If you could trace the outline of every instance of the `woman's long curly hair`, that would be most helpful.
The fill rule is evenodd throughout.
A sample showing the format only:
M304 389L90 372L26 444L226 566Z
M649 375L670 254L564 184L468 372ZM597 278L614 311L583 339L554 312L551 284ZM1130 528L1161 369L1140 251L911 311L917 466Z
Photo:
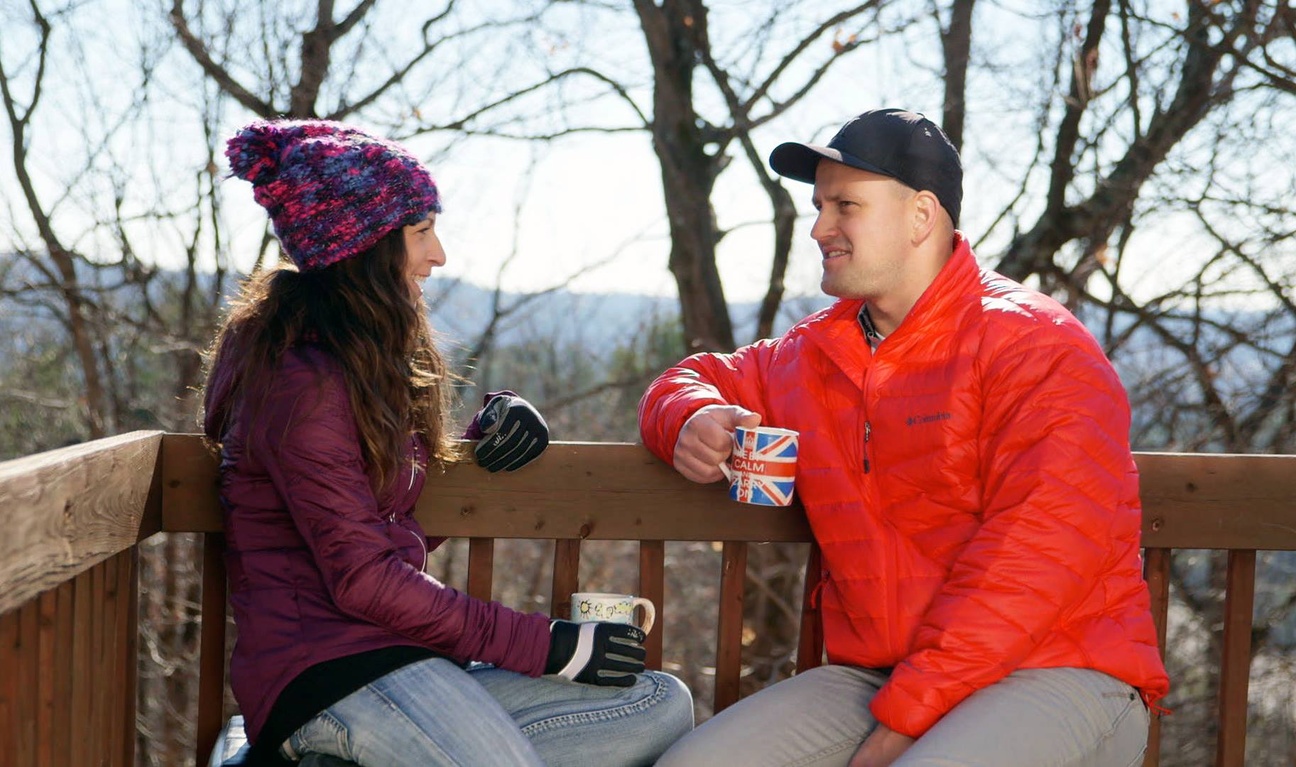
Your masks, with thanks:
M375 492L385 491L398 474L412 434L423 434L433 463L443 464L457 459L457 443L448 432L452 376L434 343L424 299L414 297L404 271L406 258L402 228L395 229L369 250L320 270L301 272L287 263L251 276L243 285L207 353L207 370L204 391L206 434L215 443L229 426L229 417L241 404L242 418L254 418L265 388L287 350L300 343L312 343L340 363L357 423L361 451ZM227 377L217 385L217 376Z

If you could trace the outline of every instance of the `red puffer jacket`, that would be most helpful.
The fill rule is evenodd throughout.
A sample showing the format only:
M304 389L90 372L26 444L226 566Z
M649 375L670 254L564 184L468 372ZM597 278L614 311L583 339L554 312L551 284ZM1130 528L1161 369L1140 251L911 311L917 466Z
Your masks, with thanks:
M270 709L286 685L308 667L324 661L396 645L423 646L456 661L483 661L533 676L543 672L549 644L549 620L541 614L527 615L467 596L423 573L429 541L411 513L424 484L427 455L421 440L410 441L419 472L408 463L385 498L374 498L359 449L356 424L338 365L314 347L305 346L287 354L253 423L235 406L232 425L223 436L220 491L224 514L230 601L239 633L230 666L231 685L254 743ZM232 369L215 371L208 397L208 435L212 436L228 390Z
M858 318L862 302L844 300L805 320L778 339L761 341L730 354L696 354L657 378L641 399L639 417L645 446L668 463L684 421L704 405L729 402L760 413L763 423L801 432L796 488L825 559L821 594L827 652L833 663L895 670L870 707L878 720L897 732L917 738L968 695L1023 667L1080 667L1101 670L1138 688L1150 704L1168 691L1140 566L1138 474L1128 444L1129 404L1117 375L1089 332L1057 302L979 267L966 241L959 235L953 257L897 329L871 354Z

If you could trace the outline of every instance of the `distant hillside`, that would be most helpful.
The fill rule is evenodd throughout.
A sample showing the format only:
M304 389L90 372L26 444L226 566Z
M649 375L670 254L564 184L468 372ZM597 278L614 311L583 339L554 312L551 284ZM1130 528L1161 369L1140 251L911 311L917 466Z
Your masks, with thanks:
M544 295L503 294L498 301L507 315L497 327L499 344L508 345L526 340L543 339L568 342L579 341L592 352L606 351L637 335L645 323L678 317L677 298L639 295L630 293L578 293L556 291ZM495 297L491 290L466 282L431 279L425 284L424 293L429 303L433 326L451 341L467 344L479 337L491 319ZM731 304L730 313L740 343L752 340L758 303ZM789 302L775 327L780 333L808 313L826 305L830 299L817 297Z
M652 318L663 319L677 315L677 301L673 298L620 294L583 294L557 291L545 295L503 294L499 299L500 308L508 313L496 329L498 343L507 345L523 340L547 336L567 341L584 340L594 349L607 349L636 332L640 324ZM450 343L469 344L479 337L492 317L494 297L492 290L463 281L433 279L424 284L434 326ZM0 256L0 290L11 295L0 303L0 333L10 335L19 330L60 332L55 313L46 304L46 298L26 286L46 281L29 264L11 256ZM122 285L125 281L114 269L87 270L86 285ZM156 276L150 289L155 301L164 302L168 286L179 285L182 275L164 273ZM122 301L125 312L130 313L124 302L136 300L132 289L96 292L97 301ZM740 307L735 312L751 314L755 309ZM232 292L237 286L232 282L227 290Z
M538 295L504 293L498 299L503 318L495 329L495 346L508 346L531 341L546 341L588 349L593 356L607 352L637 336L646 324L674 320L678 315L677 298L624 293L574 293L560 290ZM24 354L21 339L57 338L62 332L54 314L43 302L48 298L23 286L44 281L27 263L13 257L0 257L0 288L11 295L0 303L0 332L10 343L0 345L0 365L6 354ZM492 290L468 282L433 278L424 285L433 324L448 347L467 347L478 341L491 319L496 298ZM1162 369L1174 357L1152 333L1139 329L1115 358L1127 386L1136 386L1150 370ZM1244 390L1264 366L1255 351L1245 348L1221 354L1221 373L1238 382L1239 389ZM774 331L779 334L799 319L829 304L830 298L820 295L786 298ZM732 303L730 312L739 344L753 340L757 303ZM1264 313L1257 311L1218 315L1221 325L1237 328L1264 323ZM153 282L154 301L164 302L168 284L178 284L181 275L160 274ZM111 270L99 270L86 278L103 286L123 283ZM135 301L130 291L98 293L98 301ZM1265 325L1267 335L1294 333L1293 328ZM1129 327L1130 317L1120 319L1113 331L1117 336ZM1231 346L1224 334L1217 330L1220 348ZM1095 332L1101 332L1101 323L1088 323Z
M634 335L643 323L653 318L666 319L678 313L675 299L629 294L590 294L556 291L548 294L532 295L504 293L497 298L502 316L495 330L498 345L509 345L530 340L545 339L568 342L580 341L593 350L607 350ZM493 291L467 282L431 279L425 284L424 295L428 299L433 327L451 343L468 344L479 338L491 321L497 299Z

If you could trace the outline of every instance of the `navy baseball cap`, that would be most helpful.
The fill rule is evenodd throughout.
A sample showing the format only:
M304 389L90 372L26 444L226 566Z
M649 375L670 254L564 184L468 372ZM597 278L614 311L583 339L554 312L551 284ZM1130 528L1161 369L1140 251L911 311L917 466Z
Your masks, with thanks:
M780 175L810 184L814 184L816 168L821 159L828 159L855 168L894 178L913 189L930 191L935 195L957 226L961 207L962 189L961 161L957 151L939 126L921 114L899 109L890 108L867 111L848 121L825 146L788 142L775 147L769 158L770 167Z

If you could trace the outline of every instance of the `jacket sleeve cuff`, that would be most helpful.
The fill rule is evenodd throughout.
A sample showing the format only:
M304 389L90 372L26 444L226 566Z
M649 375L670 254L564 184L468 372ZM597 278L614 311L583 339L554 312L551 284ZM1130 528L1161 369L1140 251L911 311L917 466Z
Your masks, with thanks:
M472 420L464 433L462 438L466 440L476 441L482 439L485 435L479 424L482 411L480 408L474 415ZM503 390L486 393L483 397L482 408L495 396L502 395L517 397L516 393L510 390Z
M918 739L937 722L943 717L946 711L939 710L909 694L893 682L889 682L879 690L870 703L870 710L876 720L893 731L911 738Z

